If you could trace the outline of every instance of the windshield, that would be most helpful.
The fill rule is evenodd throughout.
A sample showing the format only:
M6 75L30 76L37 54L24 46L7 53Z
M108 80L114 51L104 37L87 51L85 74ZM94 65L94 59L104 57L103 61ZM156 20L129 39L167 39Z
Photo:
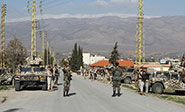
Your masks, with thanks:
M163 75L169 79L170 79L170 74L168 72L164 72Z
M38 68L34 68L34 72L42 72L46 71L44 67L39 68L38 66Z
M172 74L171 80L172 79L178 79L178 74Z
M21 68L21 70L20 68L21 72L31 72L31 68Z
M129 68L127 72L133 72L134 70L134 68Z

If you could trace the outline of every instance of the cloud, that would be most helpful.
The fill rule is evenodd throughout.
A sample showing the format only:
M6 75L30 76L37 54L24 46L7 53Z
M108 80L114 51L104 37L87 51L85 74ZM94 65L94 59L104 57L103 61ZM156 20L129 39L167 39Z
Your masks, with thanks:
M135 17L136 19L136 15L132 14L128 14L116 13L112 13L96 14L69 14L65 13L67 14L54 15L50 14L46 14L42 16L42 18L45 19L55 19L70 18L99 18L109 16L113 16L123 18ZM8 23L15 22L30 21L31 21L31 17L25 17L21 18L11 19L7 20ZM160 16L145 16L146 19L154 18L158 18ZM38 16L38 19L42 19L41 18L41 16Z
M97 4L102 6L106 6L109 5L108 2L107 2L103 0L97 0L96 3Z
M109 2L114 3L137 3L137 0L112 0Z
M112 0L108 1L104 0L96 0L96 4L102 6L110 6L123 5L132 5L137 3L137 0Z

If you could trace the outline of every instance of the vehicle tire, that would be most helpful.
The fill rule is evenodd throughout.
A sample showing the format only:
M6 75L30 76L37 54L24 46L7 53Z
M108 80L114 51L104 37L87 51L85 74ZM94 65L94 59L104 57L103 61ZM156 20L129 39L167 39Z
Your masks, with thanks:
M15 91L20 91L21 90L20 87L20 81L15 81L15 85L14 83L15 87Z
M127 84L131 84L132 81L130 77L126 77L124 80L124 83Z
M47 83L42 85L42 89L43 91L47 91Z
M160 83L155 83L152 87L152 92L158 94L162 94L163 92L163 85Z

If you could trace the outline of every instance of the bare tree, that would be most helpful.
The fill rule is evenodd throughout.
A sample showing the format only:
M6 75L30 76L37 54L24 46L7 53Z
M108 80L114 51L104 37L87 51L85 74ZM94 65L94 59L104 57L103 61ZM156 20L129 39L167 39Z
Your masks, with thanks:
M25 60L27 56L27 50L21 41L19 40L15 37L12 41L11 39L6 49L6 63L7 67L11 68L11 69L15 70L20 63L21 65L25 63Z

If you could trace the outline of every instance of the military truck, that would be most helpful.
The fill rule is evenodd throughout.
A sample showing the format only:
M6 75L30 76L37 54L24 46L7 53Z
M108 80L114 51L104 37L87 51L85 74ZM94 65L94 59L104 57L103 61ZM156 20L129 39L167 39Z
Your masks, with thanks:
M180 74L182 73L177 72L173 72L169 71L170 72L158 72L155 74L154 75L150 80L150 86L152 90L153 94L154 93L160 94L163 93L165 89L172 90L173 90L178 93L181 92L185 92L185 75Z
M0 69L0 85L7 85L14 84L14 77L15 75L7 70L8 69Z
M123 74L121 78L121 82L127 84L131 84L133 80L134 82L135 78L135 72L134 68L130 68L125 72L123 72Z
M38 87L43 89L41 90L47 90L47 74L45 69L46 68L41 66L42 59L40 58L36 58L37 57L33 58L27 58L26 60L27 64L24 66L19 66L19 70L18 68L15 78L15 91L19 91L23 89L23 88L30 87Z

